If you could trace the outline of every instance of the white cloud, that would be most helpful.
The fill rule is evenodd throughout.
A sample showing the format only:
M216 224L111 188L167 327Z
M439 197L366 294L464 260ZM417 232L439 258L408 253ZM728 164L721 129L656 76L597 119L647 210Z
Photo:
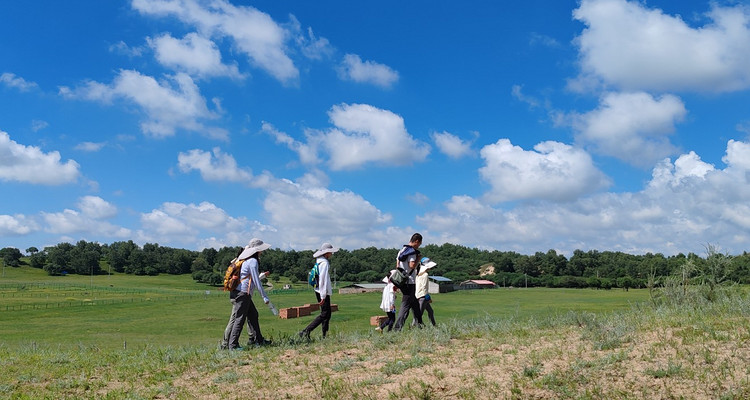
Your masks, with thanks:
M0 75L0 82L8 87L17 89L22 92L26 92L39 87L35 82L29 82L22 78L17 76L12 73L6 72L1 74Z
M60 154L56 150L45 154L38 147L22 145L10 139L9 133L0 131L0 181L14 181L34 184L53 185L58 185L75 182L80 175L78 162L71 160L62 163Z
M328 163L332 169L337 170L357 168L371 162L387 165L407 165L424 160L430 151L430 145L416 140L407 132L402 117L390 111L363 104L341 104L333 107L328 113L331 121L335 127L316 135L309 135L310 141L317 144L330 155Z
M750 87L750 8L742 5L727 8L714 3L706 16L711 21L700 27L691 27L678 16L667 15L661 9L650 9L640 2L620 0L583 0L573 14L574 18L582 22L587 26L576 41L580 49L580 61L583 75L570 86L588 86L592 78L625 90L679 91L684 90L712 92L720 92L742 90Z
M295 183L286 180L274 190L269 192L264 202L264 210L268 213L273 226L283 233L284 243L279 243L280 246L298 248L315 248L326 240L346 248L368 247L375 239L380 240L380 236L387 223L391 222L391 216L383 213L361 196L350 191L334 191L318 186L308 186L305 179Z
M494 144L485 146L480 153L486 164L479 170L481 177L491 185L491 189L485 196L489 201L498 202L521 200L544 199L556 201L568 201L603 188L609 184L608 179L594 166L591 158L585 151L562 143L550 141L540 143L534 146L534 151L527 151L513 144L507 139L500 139Z
M0 215L0 236L17 236L26 235L36 231L39 229L38 224L33 219L21 214L14 215Z
M733 252L743 252L750 238L750 161L750 142L729 141L724 162L728 164L722 170L704 162L693 152L682 155L673 163L666 159L653 169L653 178L641 192L634 192L597 194L565 203L540 202L522 203L511 209L496 208L470 196L456 196L444 204L443 208L418 217L417 221L436 237L430 237L430 242L451 242L486 248L521 251L528 254L549 249L557 249L571 255L574 249L603 249L633 253L659 252L670 254L693 252L700 253L706 243L718 243Z
M132 7L143 14L164 17L173 15L185 23L193 25L204 35L230 38L239 51L247 55L252 63L265 70L281 82L288 83L296 81L299 77L299 72L292 61L286 53L285 43L291 34L274 21L269 15L249 6L235 6L224 0L217 0L210 2L191 0L132 0Z
M187 173L194 170L199 171L203 179L207 181L226 181L244 183L249 185L254 179L251 169L238 167L236 160L231 155L224 153L217 147L210 152L195 149L191 150L186 153L182 152L178 154L178 167L182 172Z
M423 205L428 204L430 200L428 196L422 193L418 192L406 196L407 199L415 204L419 205Z
M313 30L310 26L303 34L300 22L292 15L290 15L290 28L294 34L297 47L301 49L303 55L310 59L321 60L332 56L335 51L334 47L330 43L327 38L318 37L314 34Z
M127 44L123 41L118 42L109 46L109 51L118 54L124 55L130 57L140 57L143 53L144 48L138 47L132 47Z
M301 163L308 165L315 165L319 163L318 152L315 143L304 143L296 140L292 137L285 133L277 130L271 123L263 122L262 127L262 131L270 135L275 139L276 143L283 144L296 153L297 153Z
M166 202L159 208L147 213L142 213L140 218L142 228L138 232L139 240L145 242L172 243L187 244L193 246L197 244L201 247L215 247L243 245L252 237L261 235L265 232L273 232L274 229L255 221L250 221L244 217L231 217L224 210L209 202L203 202L199 204L186 204L174 202Z
M132 233L129 229L112 224L108 220L116 216L117 210L115 206L108 202L96 196L87 196L80 198L78 204L79 210L65 209L61 212L49 213L45 212L41 212L41 218L46 224L44 230L51 233L58 234L67 235L75 233L85 235L109 237L118 239L131 238Z
M657 161L675 153L677 149L671 143L667 136L675 131L675 123L682 121L687 113L683 103L678 97L667 95L656 98L646 93L637 92L635 93L607 93L601 97L598 108L585 114L570 114L570 123L577 132L576 139L584 144L591 145L596 152L622 160L636 166L651 167Z
M37 132L44 129L48 127L49 125L50 124L45 121L39 120L32 120L31 127L32 132Z
M471 154L472 152L470 143L464 141L459 137L448 132L441 132L443 133L433 132L431 136L437 147L441 152L454 159L458 159Z
M117 213L117 207L101 198L97 196L83 196L79 201L78 206L83 215L96 219L107 219L115 217Z
M177 128L200 133L214 138L225 139L227 135L226 131L218 128L207 127L200 121L210 119L214 119L219 116L207 108L206 101L201 95L199 89L189 75L182 73L170 76L166 80L158 81L152 77L143 75L136 71L128 70L122 70L110 85L94 82L88 82L84 85L75 89L61 87L60 92L64 97L77 98L108 103L120 98L136 104L147 116L147 120L140 125L142 131L155 137L164 137L173 136Z
M106 142L82 142L77 145L73 148L76 150L87 152L96 152L102 149L106 144Z
M147 39L148 43L155 51L157 60L164 66L188 73L192 76L203 77L225 76L235 78L243 78L236 65L227 65L222 63L220 51L214 42L195 33L189 33L182 39L175 38L168 34L164 34L152 39Z
M386 88L390 88L399 78L399 74L395 71L386 65L370 61L363 61L358 55L352 54L346 54L343 59L339 71L339 77L344 80L349 80L360 83L367 83Z

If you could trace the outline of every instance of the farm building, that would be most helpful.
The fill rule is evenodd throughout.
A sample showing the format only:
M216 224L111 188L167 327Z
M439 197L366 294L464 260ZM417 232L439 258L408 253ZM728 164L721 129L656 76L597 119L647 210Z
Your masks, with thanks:
M434 294L437 293L443 293L450 292L455 290L452 280L448 278L440 276L429 276L428 289L428 293Z
M498 286L494 282L487 280L468 280L460 283L459 285L460 289L486 289L495 288Z
M370 292L382 292L385 286L385 283L356 283L340 288L339 294L365 293Z

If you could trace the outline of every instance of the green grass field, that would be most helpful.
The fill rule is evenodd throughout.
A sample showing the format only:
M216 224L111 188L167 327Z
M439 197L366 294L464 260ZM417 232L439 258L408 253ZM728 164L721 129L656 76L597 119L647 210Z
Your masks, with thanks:
M281 320L259 304L263 333L274 341L274 345L237 351L217 350L231 308L226 293L194 282L187 276L144 277L121 275L48 277L41 271L25 267L5 270L0 286L0 398L21 399L191 399L195 398L224 399L256 398L283 399L493 399L639 399L643 398L750 399L750 299L746 288L729 287L718 302L705 302L697 288L685 288L692 295L679 304L653 302L647 290L498 289L454 292L433 296L438 327L379 335L369 324L369 316L379 315L380 293L333 295L340 310L333 314L330 337L321 341L319 329L309 343L294 335L314 317ZM271 300L280 308L313 302L311 290L270 292Z
M217 345L230 312L229 296L217 288L195 283L189 276L135 276L120 274L115 275L50 277L38 270L23 267L6 270L6 276L0 282L0 335L6 345L96 346L106 348L153 345ZM646 291L551 289L499 289L454 292L434 295L433 307L438 321L474 319L478 317L517 317L526 318L543 317L574 311L604 312L627 309L631 304L644 301L648 296ZM333 295L333 302L340 306L332 318L332 333L347 333L370 330L369 317L383 314L379 309L380 293ZM263 334L272 339L287 337L301 330L315 315L286 320L276 317L256 298ZM316 301L310 288L289 291L277 290L268 292L271 300L278 308L298 306Z

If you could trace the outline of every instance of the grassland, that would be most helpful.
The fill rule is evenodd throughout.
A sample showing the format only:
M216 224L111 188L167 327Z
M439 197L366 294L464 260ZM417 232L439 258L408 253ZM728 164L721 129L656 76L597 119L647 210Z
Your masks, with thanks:
M453 398L473 399L504 398L639 399L643 398L750 399L750 299L740 290L718 302L694 304L678 307L652 306L647 290L613 291L551 289L507 289L455 292L434 296L438 327L379 335L369 325L369 315L379 315L379 294L334 295L340 310L333 315L331 336L323 341L314 334L311 342L297 340L294 334L308 323L311 317L282 321L261 307L261 327L275 345L233 352L216 349L230 310L226 294L192 281L188 276L139 277L123 275L49 277L29 268L7 269L0 285L0 397L5 398L318 398L343 399L416 398L420 399ZM312 302L311 291L271 292L271 300L280 308Z

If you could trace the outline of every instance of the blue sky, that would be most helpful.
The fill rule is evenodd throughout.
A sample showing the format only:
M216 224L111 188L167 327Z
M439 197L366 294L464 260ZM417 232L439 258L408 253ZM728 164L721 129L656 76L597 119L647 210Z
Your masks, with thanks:
M747 250L750 239L750 4L743 2L585 0L504 2L298 2L219 0L114 0L1 2L0 14L0 247L29 248L83 240L107 243L125 240L191 249L243 245L256 236L281 249L315 249L325 240L347 249L399 246L418 230L428 243L449 243L530 254L551 249L570 256L574 249L703 254L708 243L734 254Z

